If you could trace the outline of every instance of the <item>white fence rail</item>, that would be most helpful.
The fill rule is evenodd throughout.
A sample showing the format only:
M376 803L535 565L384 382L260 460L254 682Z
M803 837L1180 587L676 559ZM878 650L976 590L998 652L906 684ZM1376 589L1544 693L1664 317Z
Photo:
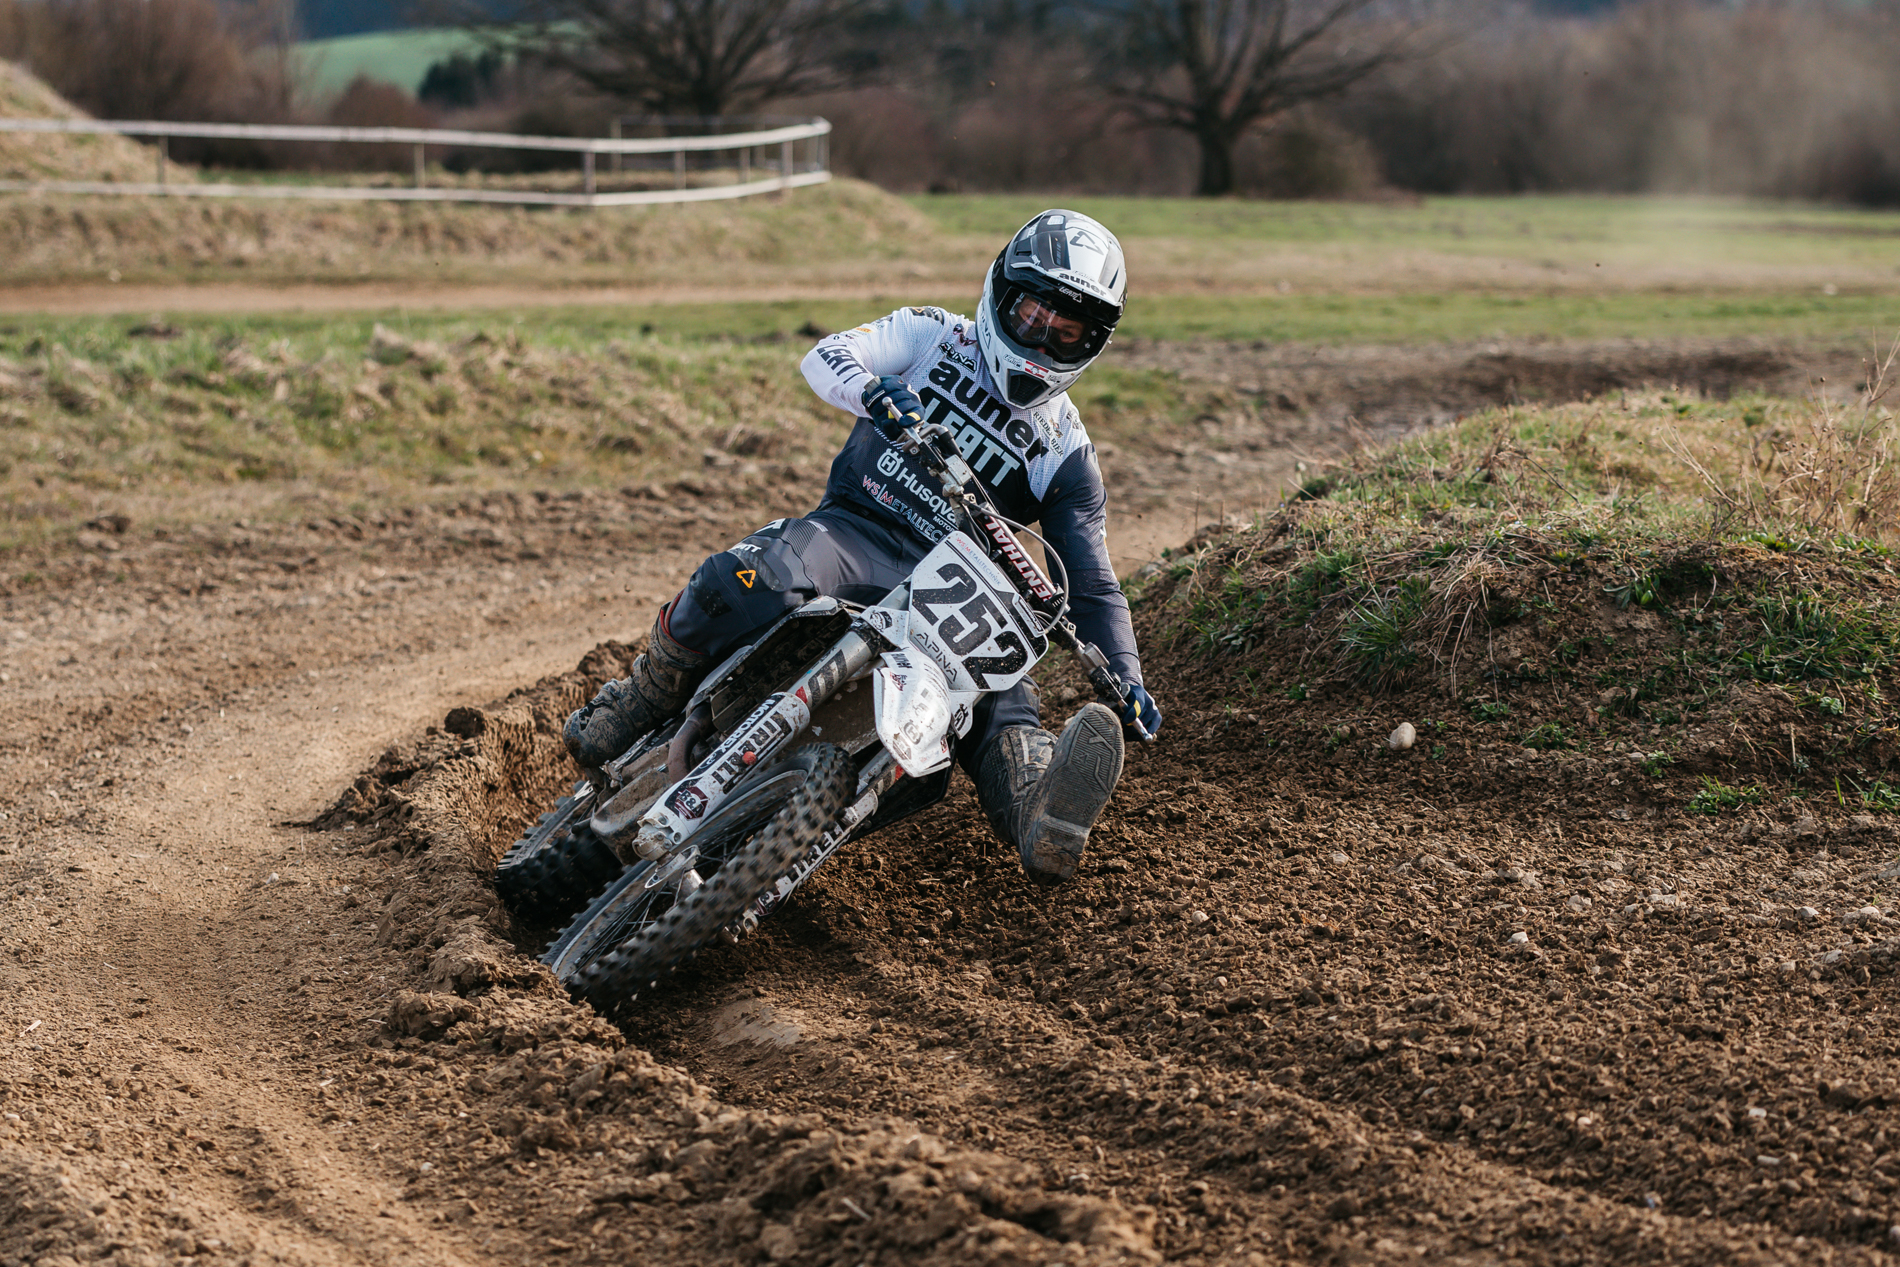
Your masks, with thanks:
M0 181L0 192L25 192L364 201L415 201L594 207L716 201L828 182L828 121L821 118L795 124L726 135L626 138L576 138L438 129L0 118L0 132L110 134L157 137L154 182L76 181ZM413 146L413 187L323 186L282 183L214 183L168 180L168 141L171 137ZM581 156L582 192L426 186L425 151L429 146L565 152ZM608 155L618 165L621 156L672 154L674 188L600 191L597 187L597 156ZM685 155L737 151L737 180L731 184L687 185ZM806 161L797 162L796 146L808 141Z

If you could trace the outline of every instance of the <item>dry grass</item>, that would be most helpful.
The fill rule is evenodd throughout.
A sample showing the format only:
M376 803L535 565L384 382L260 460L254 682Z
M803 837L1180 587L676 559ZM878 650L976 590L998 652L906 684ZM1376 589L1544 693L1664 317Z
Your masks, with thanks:
M1865 393L1851 406L1824 397L1807 402L1761 397L1711 403L1657 391L1556 407L1502 409L1316 470L1276 513L1245 530L1195 542L1175 563L1157 568L1177 617L1165 622L1172 644L1211 655L1251 657L1273 647L1282 671L1309 683L1337 682L1375 691L1429 679L1454 699L1473 689L1471 673L1517 672L1511 663L1472 659L1474 646L1489 656L1503 628L1553 613L1552 588L1587 574L1602 600L1622 609L1658 609L1694 589L1705 594L1717 574L1740 575L1762 558L1813 560L1814 566L1891 572L1895 521L1894 422L1879 404L1884 374L1872 373ZM1772 662L1729 648L1723 673L1772 680L1834 654L1801 614L1806 599L1763 596L1748 597L1743 616L1794 648ZM1880 617L1877 659L1899 645L1889 612ZM1842 637L1851 603L1839 595L1829 601ZM1776 441L1735 439L1758 431ZM1715 471L1744 472L1724 482Z
M150 181L155 175L155 161L151 148L117 135L47 135L0 133L0 180L84 180L122 182ZM17 64L0 60L0 117L81 118L85 114Z
M1698 476L1715 509L1718 532L1739 526L1768 532L1792 528L1811 534L1843 534L1885 541L1900 541L1900 422L1885 404L1900 346L1899 338L1884 356L1872 358L1857 400L1844 406L1819 393L1808 409L1781 425L1765 426L1765 419L1743 420L1747 447L1732 446L1726 462L1719 453L1701 453L1675 428L1667 433L1668 448Z
M580 285L666 284L684 278L735 287L746 285L760 268L805 269L824 277L826 266L843 261L869 273L914 254L933 230L927 219L893 196L858 182L837 181L825 186L711 206L558 210L429 204L340 204L147 198L15 197L0 200L0 280L14 284L112 276L129 282L242 278L248 281L334 282L388 279L430 284L528 282L547 289Z

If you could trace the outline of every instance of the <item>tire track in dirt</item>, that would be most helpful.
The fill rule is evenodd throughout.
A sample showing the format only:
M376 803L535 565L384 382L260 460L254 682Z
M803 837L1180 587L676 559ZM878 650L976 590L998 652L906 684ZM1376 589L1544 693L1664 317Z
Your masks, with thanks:
M353 920L310 920L308 897L363 883L359 860L315 851L286 818L309 818L376 748L439 720L447 705L478 702L572 660L623 621L595 565L578 573L565 561L511 560L499 567L438 542L397 542L353 560L334 548L311 579L281 587L204 585L200 559L133 550L112 561L126 578L7 600L10 680L0 711L19 757L0 778L0 899L10 899L0 983L0 1172L26 1196L0 1224L0 1259L57 1264L81 1248L131 1261L207 1254L236 1261L467 1263L491 1256L463 1232L415 1215L401 1199L406 1173L326 1107L328 1044L381 1022L391 965ZM658 602L685 558L666 551L618 569L610 592L641 609ZM350 980L341 998L316 1009L296 1001L314 978ZM302 541L262 552L303 560Z

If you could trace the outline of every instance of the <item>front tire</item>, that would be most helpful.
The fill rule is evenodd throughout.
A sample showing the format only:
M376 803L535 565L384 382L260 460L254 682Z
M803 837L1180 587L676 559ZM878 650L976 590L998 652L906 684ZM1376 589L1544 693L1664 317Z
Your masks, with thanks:
M647 887L653 864L633 866L574 922L543 958L569 988L604 1014L613 1015L682 965L810 852L841 820L855 783L850 758L841 747L823 743L804 746L753 779L715 812L688 843L701 850L696 866L710 870L698 888L683 893L678 886Z

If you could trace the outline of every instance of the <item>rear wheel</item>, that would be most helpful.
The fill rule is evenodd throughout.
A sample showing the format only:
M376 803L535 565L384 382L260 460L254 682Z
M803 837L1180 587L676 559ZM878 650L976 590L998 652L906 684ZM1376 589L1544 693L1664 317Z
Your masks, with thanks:
M752 780L716 810L690 840L691 866L644 863L629 869L570 925L542 958L570 990L611 1015L689 959L797 863L841 820L854 784L849 756L834 744L805 745Z
M623 869L621 862L588 825L597 799L591 786L582 781L504 854L493 877L497 892L506 906L519 918L538 924L554 924L568 918Z

